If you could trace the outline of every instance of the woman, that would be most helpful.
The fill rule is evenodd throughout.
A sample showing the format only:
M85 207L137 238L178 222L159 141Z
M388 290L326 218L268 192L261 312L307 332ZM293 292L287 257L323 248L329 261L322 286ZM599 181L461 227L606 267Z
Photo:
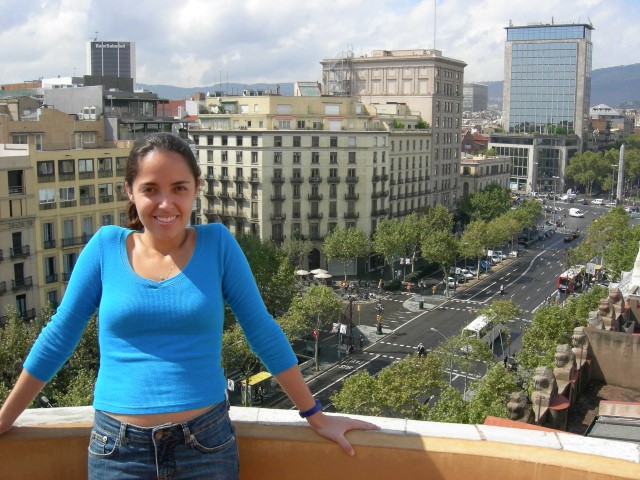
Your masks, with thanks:
M100 367L94 393L95 420L89 447L89 478L149 478L151 474L166 478L238 478L238 463L235 433L229 420L225 378L220 364L224 303L231 306L251 346L313 428L322 435L338 443L350 456L355 453L343 433L353 429L376 429L372 424L343 417L325 416L309 391L297 366L297 360L284 335L263 304L244 255L229 231L222 224L188 227L189 218L200 184L200 170L189 146L178 137L160 132L135 142L126 164L125 187L130 200L128 229L112 226L101 228L88 243L79 258L61 305L32 348L18 381L0 411L0 434L6 431L73 352L90 316L98 309L100 353Z

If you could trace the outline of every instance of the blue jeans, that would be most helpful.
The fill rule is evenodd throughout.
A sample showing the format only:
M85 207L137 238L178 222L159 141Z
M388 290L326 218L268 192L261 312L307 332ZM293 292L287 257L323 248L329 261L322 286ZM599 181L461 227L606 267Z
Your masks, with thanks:
M216 404L203 414L181 423L163 425L145 428L125 423L101 411L95 411L94 425L90 439L88 466L89 480L152 479L164 480L175 479L212 479L237 480L239 476L239 465L235 431L230 421L228 413L229 406L227 401Z

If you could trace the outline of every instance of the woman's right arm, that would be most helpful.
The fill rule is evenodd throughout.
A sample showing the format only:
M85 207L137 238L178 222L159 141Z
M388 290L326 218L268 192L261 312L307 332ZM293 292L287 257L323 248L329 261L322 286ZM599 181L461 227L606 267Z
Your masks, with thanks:
M0 409L0 435L11 429L15 421L18 417L31 403L46 384L46 382L41 381L36 378L23 369L14 387L7 398L5 402Z

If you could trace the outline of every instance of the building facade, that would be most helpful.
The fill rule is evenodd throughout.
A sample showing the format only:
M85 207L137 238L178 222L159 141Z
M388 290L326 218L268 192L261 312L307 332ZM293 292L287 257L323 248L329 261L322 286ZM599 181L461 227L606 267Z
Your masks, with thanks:
M514 133L532 133L549 134L553 133L574 134L584 140L588 126L591 86L592 58L591 24L537 24L524 26L508 26L505 48L503 101L503 119L505 132Z
M321 63L323 68L322 77L324 95L355 95L361 102L371 105L385 105L391 103L406 104L414 115L418 115L429 124L432 135L429 154L432 161L430 175L434 188L430 200L430 205L440 204L451 208L455 206L459 186L460 136L462 120L463 87L465 62L445 57L440 50L374 50L371 55L356 57L348 55L344 58L323 59Z
M102 41L94 40L87 43L87 74L92 76L105 77L111 77L132 78L135 86L136 74L136 57L135 42L111 41Z
M475 155L463 155L461 159L461 168L460 173L461 177L462 195L463 197L480 191L492 184L496 184L508 189L510 181L511 160L509 157L497 156Z
M495 150L497 155L511 158L511 174L509 186L511 190L525 193L536 192L564 192L564 172L570 158L580 151L581 140L575 135L558 136L554 135L493 134L489 143L489 148Z
M291 97L265 95L253 96L207 98L207 107L213 114L200 114L197 124L189 127L189 137L194 141L205 180L197 209L200 213L196 221L201 223L222 222L235 234L254 233L264 239L279 243L287 239L309 239L315 248L309 257L309 268L326 267L320 247L326 235L336 227L357 227L372 235L381 219L406 215L428 205L431 134L428 129L416 128L421 118L411 113L406 106L388 106L379 111L350 97ZM376 268L372 263L358 268Z
M463 112L481 112L487 110L488 104L488 84L469 83L463 85Z

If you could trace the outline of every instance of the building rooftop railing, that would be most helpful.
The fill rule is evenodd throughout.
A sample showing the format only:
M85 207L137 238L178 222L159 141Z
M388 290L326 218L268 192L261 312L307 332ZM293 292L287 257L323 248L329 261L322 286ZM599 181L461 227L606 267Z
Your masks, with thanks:
M482 425L466 425L383 418L362 417L382 427L380 431L355 431L347 433L347 437L354 447L357 456L349 457L335 444L319 437L295 411L237 407L232 407L230 412L238 437L241 479L284 480L292 479L319 480L347 478L351 480L431 478L441 480L473 479L480 480L500 478L535 480L563 479L572 480L640 479L640 452L637 444L584 437L562 432L529 430ZM0 437L0 462L3 480L28 478L32 480L59 478L70 480L87 478L87 449L93 414L91 407L33 409L23 413L12 430Z

